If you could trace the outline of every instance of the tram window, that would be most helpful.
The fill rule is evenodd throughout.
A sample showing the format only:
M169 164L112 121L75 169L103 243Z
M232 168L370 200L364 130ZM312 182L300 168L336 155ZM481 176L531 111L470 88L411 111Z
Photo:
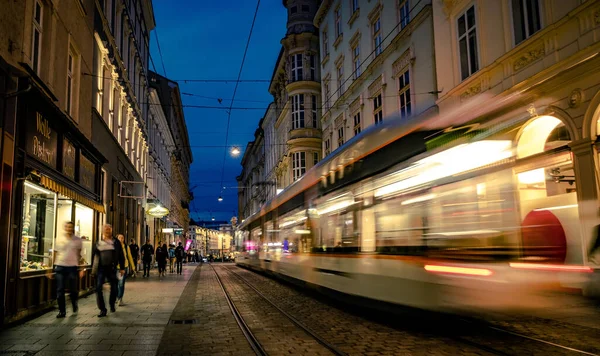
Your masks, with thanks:
M381 253L400 254L418 254L422 252L424 244L423 239L423 231L425 227L425 215L427 203L415 201L415 203L410 203L409 199L405 197L400 197L383 203L378 205L376 209L376 251Z

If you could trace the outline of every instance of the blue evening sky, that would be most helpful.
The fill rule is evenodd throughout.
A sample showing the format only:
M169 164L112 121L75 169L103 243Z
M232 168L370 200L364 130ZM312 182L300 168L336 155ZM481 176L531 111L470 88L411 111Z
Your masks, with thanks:
M241 172L241 158L247 142L253 140L254 132L272 97L268 92L268 82L240 82L233 107L258 108L254 110L232 110L228 139L226 148L227 111L233 95L235 83L209 83L180 81L186 79L237 79L257 1L251 0L220 1L216 0L153 0L158 36L168 78L179 81L181 92L197 96L182 95L183 105L221 106L225 109L212 109L185 107L184 111L194 160L190 170L190 186L193 190L195 198L190 207L191 218L198 220L208 220L213 216L218 220L229 220L238 209L237 202L236 176ZM258 13L241 78L243 80L270 79L281 46L280 41L286 34L286 12L281 0L262 0ZM164 75L154 32L151 41L151 55L157 72ZM236 159L228 153L232 145L242 148L242 153ZM219 203L222 167L224 167L223 186L223 201ZM222 104L215 98L223 98ZM225 162L223 166L223 158L226 151Z

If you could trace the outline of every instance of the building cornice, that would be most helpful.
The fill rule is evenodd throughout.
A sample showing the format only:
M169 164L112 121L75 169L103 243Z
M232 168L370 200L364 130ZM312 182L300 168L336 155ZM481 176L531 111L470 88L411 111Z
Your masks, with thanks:
M314 18L313 23L315 27L319 28L323 20L326 16L329 10L333 4L333 0L324 0L319 7L319 8L316 13Z

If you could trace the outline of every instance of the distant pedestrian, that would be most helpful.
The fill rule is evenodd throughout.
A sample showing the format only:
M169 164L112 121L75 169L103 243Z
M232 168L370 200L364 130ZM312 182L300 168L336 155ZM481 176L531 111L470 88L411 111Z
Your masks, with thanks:
M105 317L107 314L103 292L103 285L106 279L110 284L110 298L109 300L111 312L116 312L115 305L118 293L117 276L117 272L122 277L126 271L122 270L117 271L117 266L124 266L125 263L124 256L120 241L114 238L112 234L112 225L106 224L103 228L103 232L102 239L97 244L93 252L93 260L92 275L97 276L96 289L97 305L100 311L99 317Z
M182 264L184 259L186 255L183 247L181 242L179 242L177 248L175 249L176 261L177 274L182 274Z
M120 234L117 237L121 245L124 255L124 265L118 266L119 270L125 270L125 272L118 280L118 289L117 302L120 307L124 305L123 299L125 288L125 282L128 275L130 271L133 267L134 263L129 247L126 243L124 235Z
M81 238L74 234L74 223L69 221L64 224L64 233L62 238L57 239L57 243L54 249L55 254L54 256L57 287L57 295L59 310L58 318L64 318L66 314L65 287L69 289L73 313L78 312L78 266L81 258L82 242Z
M131 238L129 247L134 264L132 267L132 271L131 272L133 277L135 278L137 273L139 258L140 249L134 239L132 239Z
M143 277L149 277L149 274L152 261L152 257L154 254L154 249L152 245L150 244L150 240L146 238L146 242L141 248L141 254L144 274Z
M168 251L169 255L169 261L170 269L170 273L174 273L175 254L175 248L173 244L171 244Z
M165 243L161 246L159 245L156 249L156 260L158 265L159 277L165 275L166 265L168 257L168 251Z

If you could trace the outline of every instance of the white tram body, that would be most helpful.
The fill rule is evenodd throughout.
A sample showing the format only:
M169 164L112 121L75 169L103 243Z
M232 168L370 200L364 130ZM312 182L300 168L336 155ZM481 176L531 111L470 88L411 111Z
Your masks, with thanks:
M569 134L559 119L550 116L528 117L498 124L476 125L444 130L433 130L424 123L391 120L364 131L306 173L302 178L280 193L257 213L241 222L239 233L244 235L244 251L236 260L237 264L268 271L293 279L354 296L415 307L437 310L470 310L474 308L497 309L551 306L551 300L543 297L543 292L555 288L582 288L593 270L585 264L584 234L588 234L584 204L577 201Z

